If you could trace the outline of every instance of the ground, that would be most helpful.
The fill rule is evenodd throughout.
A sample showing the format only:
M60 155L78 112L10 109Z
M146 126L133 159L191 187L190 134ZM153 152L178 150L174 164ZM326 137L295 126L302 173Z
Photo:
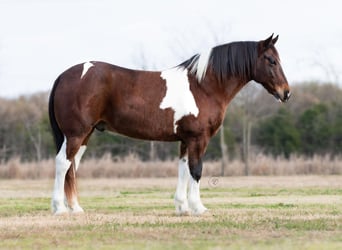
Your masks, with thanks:
M247 177L203 178L201 185L203 202L210 210L202 216L178 216L174 214L173 197L177 181L175 178L143 179L79 179L80 203L86 211L81 215L52 216L50 209L50 199L54 180L0 180L0 249L7 249L139 249L342 249L342 176L290 176L288 177Z

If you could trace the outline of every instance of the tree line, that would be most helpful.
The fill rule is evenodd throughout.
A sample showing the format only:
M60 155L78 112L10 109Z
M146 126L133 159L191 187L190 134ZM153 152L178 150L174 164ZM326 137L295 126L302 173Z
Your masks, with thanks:
M287 104L279 104L259 85L255 83L249 83L235 98L228 108L222 130L210 141L205 158L214 160L221 159L226 152L228 158L247 160L250 154L256 154L263 153L268 155L289 157L293 154L311 156L317 154L334 156L342 153L342 90L337 84L307 83L295 84L292 88L293 96ZM49 93L38 93L30 96L22 96L15 99L0 98L0 161L4 162L14 157L19 157L24 161L37 161L54 157L56 153L48 119L48 99ZM163 160L177 158L179 143L150 142L132 139L119 135L95 131L89 142L86 157L100 157L106 154L110 153L114 159L130 154L136 154L143 160Z

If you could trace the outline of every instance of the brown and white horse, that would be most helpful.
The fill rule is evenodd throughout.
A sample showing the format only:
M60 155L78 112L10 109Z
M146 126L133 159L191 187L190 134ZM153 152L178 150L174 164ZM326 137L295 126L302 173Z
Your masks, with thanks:
M107 130L135 138L147 140L170 141L180 141L179 177L175 197L176 213L181 214L202 214L206 209L201 201L199 188L202 170L202 159L210 138L217 132L223 121L228 104L241 88L253 79L263 85L266 90L281 102L286 102L290 96L289 86L280 64L280 59L274 45L278 38L273 36L258 42L234 42L212 48L206 53L196 55L176 67L159 72L132 70L101 62L88 62L71 67L57 78L52 89L49 102L49 116L57 148L55 181L52 202L52 209L55 214L83 211L78 202L76 186L76 172L90 136L95 129L102 131Z

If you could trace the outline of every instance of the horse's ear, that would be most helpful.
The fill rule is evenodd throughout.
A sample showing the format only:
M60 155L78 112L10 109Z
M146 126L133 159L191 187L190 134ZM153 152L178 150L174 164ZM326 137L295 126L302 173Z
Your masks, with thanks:
M276 37L272 39L272 43L274 46L277 41L279 37L279 35L276 36Z
M267 49L270 45L272 42L273 37L274 33L272 33L272 35L270 37L263 41L263 45L264 49Z
M265 40L263 40L259 42L258 51L259 55L263 53L266 49L267 50L273 41L272 38L273 40L273 32L272 35ZM278 39L278 35L275 39L276 40Z

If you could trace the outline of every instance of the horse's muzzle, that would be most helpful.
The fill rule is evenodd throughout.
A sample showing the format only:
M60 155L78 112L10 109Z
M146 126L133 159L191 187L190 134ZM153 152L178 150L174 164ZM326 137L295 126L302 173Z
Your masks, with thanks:
M283 102L287 102L290 98L291 96L291 92L289 90L285 90L284 93L284 95Z
M284 90L284 91L281 95L279 92L275 94L274 95L276 99L280 102L284 102L283 103L288 101L289 100L291 96L291 92L288 90Z

